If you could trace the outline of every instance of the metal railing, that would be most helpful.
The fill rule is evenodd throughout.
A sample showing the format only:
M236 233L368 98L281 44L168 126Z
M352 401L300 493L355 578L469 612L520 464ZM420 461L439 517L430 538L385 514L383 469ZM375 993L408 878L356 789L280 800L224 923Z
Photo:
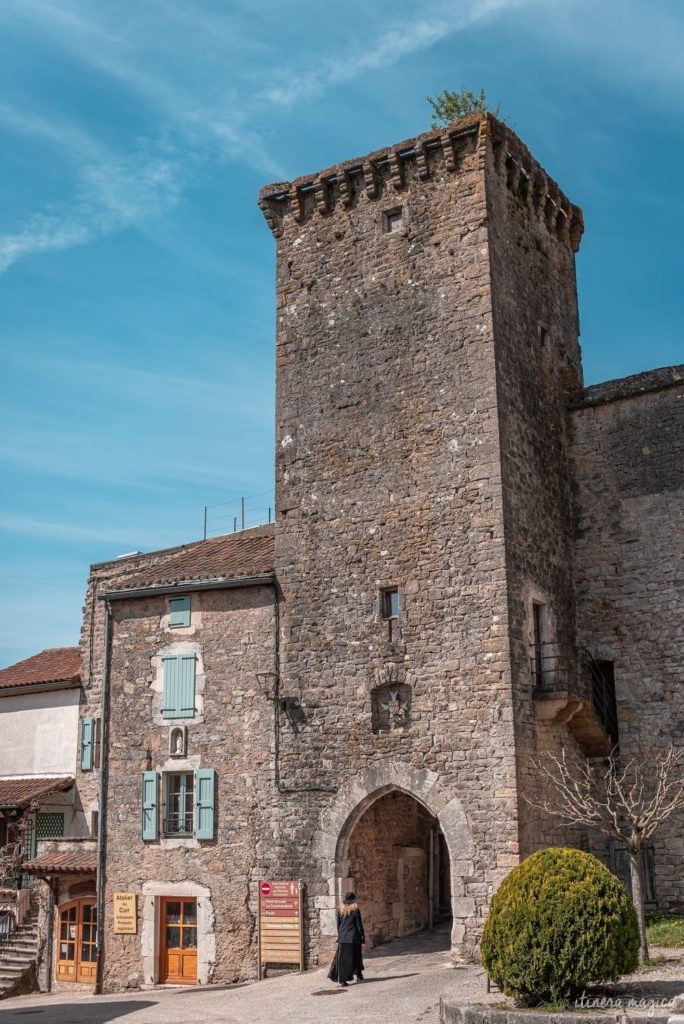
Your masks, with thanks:
M543 642L539 644L531 644L529 657L531 674L536 690L542 692L556 692L568 689L570 678L569 658L563 654L559 653L557 644L552 642Z
M205 540L210 537L239 531L273 522L275 518L275 498L273 489L215 505L204 505L203 528L203 536Z
M164 836L192 836L193 832L193 817L192 813L180 813L167 816L164 820Z
M613 662L602 662L595 659L589 651L585 650L584 655L590 681L592 702L594 709L604 731L615 747L619 744L619 736L618 719L613 666Z
M9 910L0 911L0 947L10 942L13 934L16 928L16 919L13 911Z

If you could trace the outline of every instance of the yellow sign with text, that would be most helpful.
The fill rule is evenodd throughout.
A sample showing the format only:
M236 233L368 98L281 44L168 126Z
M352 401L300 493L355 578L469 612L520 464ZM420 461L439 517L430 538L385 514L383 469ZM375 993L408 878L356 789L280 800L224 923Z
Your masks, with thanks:
M119 892L113 894L114 908L114 934L137 934L137 899L135 893L129 893Z

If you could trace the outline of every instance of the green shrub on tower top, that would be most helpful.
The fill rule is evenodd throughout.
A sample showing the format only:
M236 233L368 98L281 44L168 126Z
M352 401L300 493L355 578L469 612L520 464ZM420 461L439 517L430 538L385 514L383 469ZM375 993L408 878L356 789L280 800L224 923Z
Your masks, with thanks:
M509 873L493 897L484 930L481 948L483 962L488 975L505 994L515 997L520 1004L529 1006L545 1002L565 1002L579 994L588 983L615 979L636 969L638 962L639 938L637 917L630 899L618 879L594 856L575 849L551 848L533 854Z

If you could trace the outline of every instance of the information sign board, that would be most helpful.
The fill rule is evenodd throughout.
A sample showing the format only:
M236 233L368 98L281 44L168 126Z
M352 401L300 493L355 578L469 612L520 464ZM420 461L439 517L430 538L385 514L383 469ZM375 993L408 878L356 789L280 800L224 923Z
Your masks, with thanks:
M303 954L302 882L298 880L290 881L270 881L261 881L259 888L259 978L267 965L297 965L301 973L304 967Z
M114 916L114 934L137 934L137 901L135 893L116 892L113 894Z

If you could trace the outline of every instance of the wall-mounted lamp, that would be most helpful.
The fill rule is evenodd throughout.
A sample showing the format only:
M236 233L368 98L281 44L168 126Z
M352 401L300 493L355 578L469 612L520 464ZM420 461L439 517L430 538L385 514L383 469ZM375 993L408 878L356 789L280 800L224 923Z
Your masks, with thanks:
M152 750L148 747L146 751L146 767L148 771L152 769Z
M259 688L265 698L269 700L274 700L276 696L278 680L278 674L273 671L264 671L262 672L257 672L256 676Z

